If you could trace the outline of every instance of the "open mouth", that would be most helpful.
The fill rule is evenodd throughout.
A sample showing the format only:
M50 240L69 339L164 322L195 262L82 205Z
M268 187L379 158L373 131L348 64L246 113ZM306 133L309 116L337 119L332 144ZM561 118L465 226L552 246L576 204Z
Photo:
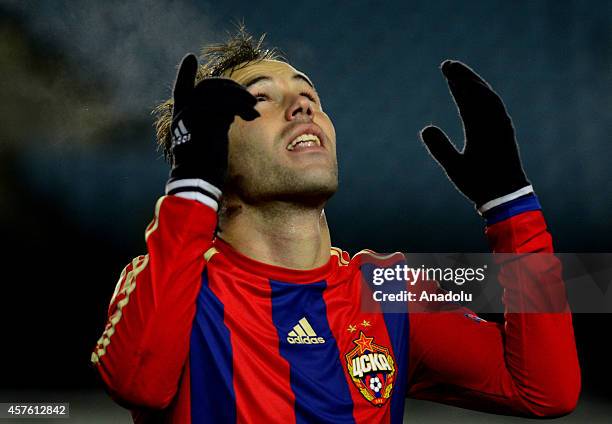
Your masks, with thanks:
M299 150L311 147L321 147L321 142L320 138L316 135L307 133L308 134L302 134L297 137L288 144L286 148L290 151Z

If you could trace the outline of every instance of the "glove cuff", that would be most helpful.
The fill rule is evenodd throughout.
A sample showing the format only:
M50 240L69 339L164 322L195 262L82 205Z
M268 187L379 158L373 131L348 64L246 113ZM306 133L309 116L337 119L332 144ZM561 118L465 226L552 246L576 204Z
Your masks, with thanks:
M528 185L516 191L497 198L489 201L485 203L477 209L482 216L486 212L498 206L526 195L534 192L532 185Z
M530 193L519 198L509 201L490 210L483 214L487 227L525 212L537 210L541 210L541 206L538 199L534 193Z
M217 212L218 209L218 201L222 194L221 190L212 184L198 178L186 178L180 179L174 178L170 178L166 185L165 191L166 195L173 195L184 198L198 201L203 204L210 207Z

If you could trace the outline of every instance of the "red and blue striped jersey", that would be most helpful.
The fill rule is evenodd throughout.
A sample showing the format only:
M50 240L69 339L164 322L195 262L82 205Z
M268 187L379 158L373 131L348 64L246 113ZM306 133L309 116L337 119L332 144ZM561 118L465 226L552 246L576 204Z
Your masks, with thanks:
M505 326L471 318L464 308L442 313L385 313L361 308L362 280L361 254L350 258L347 253L333 247L326 265L306 272L255 262L214 236L216 211L196 201L167 195L158 201L154 218L146 231L148 253L133 260L122 273L110 303L106 327L91 357L112 397L131 410L135 422L205 423L402 423L406 396L501 413L547 416L568 412L575 404L580 382L571 318L567 305L561 313L505 314ZM552 252L552 241L540 211L526 211L489 226L486 231L495 252ZM535 296L564 289L558 262L544 274L533 273L519 282L499 276L509 297L519 287Z

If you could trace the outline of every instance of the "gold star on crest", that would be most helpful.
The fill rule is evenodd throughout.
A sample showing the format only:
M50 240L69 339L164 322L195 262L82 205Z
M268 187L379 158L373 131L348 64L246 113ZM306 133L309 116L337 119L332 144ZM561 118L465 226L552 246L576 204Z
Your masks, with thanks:
M374 352L373 351L372 343L374 339L374 337L367 337L361 330L360 334L359 339L353 340L353 341L359 348L359 355L361 355L366 351Z
M355 332L357 329L358 328L354 325L349 325L348 329L346 330L349 331L351 333Z
M365 328L369 327L370 326L371 326L370 322L365 320L365 318L360 325L361 325Z

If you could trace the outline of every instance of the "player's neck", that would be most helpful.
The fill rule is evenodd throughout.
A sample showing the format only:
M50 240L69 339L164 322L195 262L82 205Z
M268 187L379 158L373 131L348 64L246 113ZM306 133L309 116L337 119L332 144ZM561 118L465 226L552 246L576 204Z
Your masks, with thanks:
M259 205L255 207L243 204L237 205L226 211L221 215L218 236L229 244L240 253L257 261L287 268L308 270L321 266L329 261L331 242L325 215L322 207L311 208L279 202L274 202L266 205Z

